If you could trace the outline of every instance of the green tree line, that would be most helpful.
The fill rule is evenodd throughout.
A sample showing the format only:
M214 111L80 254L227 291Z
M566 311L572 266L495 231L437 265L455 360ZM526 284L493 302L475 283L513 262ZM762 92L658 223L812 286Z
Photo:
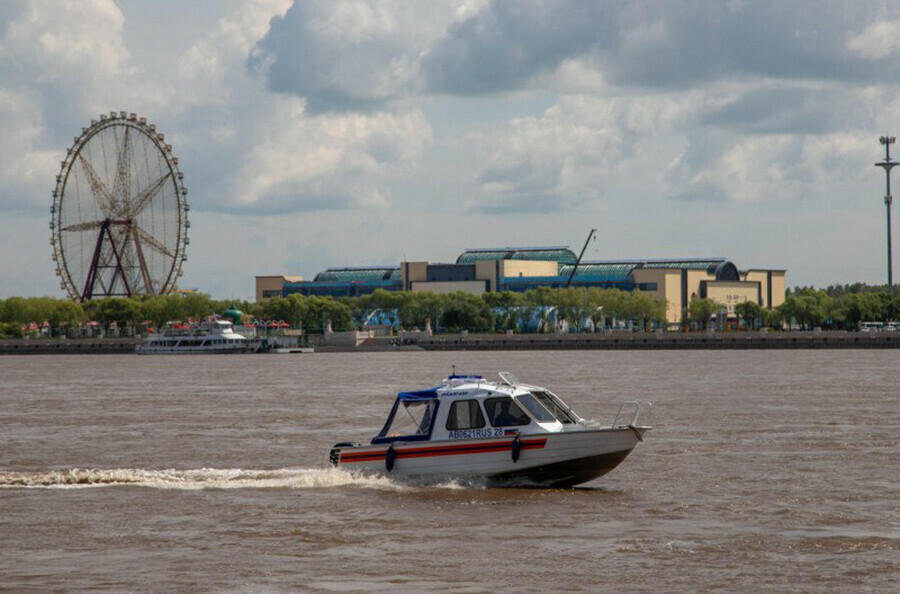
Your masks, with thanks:
M359 327L374 310L396 312L397 323L406 328L423 327L429 319L434 328L446 331L496 332L522 328L526 322L539 318L538 331L552 331L552 318L578 331L629 319L638 329L650 329L666 323L666 303L645 293L593 288L572 288L556 289L541 287L523 293L513 292L486 293L480 296L465 293L393 292L378 289L367 296L338 298L295 295L275 298L259 304L240 301L216 300L205 294L94 299L83 304L63 299L44 297L0 299L0 336L21 336L23 326L48 322L54 335L90 320L108 326L114 323L120 327L162 326L169 322L201 319L228 309L232 305L257 319L282 321L311 332L322 332L326 320L330 320L335 331ZM789 292L784 303L774 310L767 310L752 302L737 304L734 312L746 328L779 327L786 323L805 329L857 329L860 322L900 320L900 297L877 291L845 291L834 297L825 290L797 288ZM697 329L704 328L725 306L710 299L693 299L684 313L687 323Z
M571 327L582 331L589 321L598 326L602 321L633 320L641 329L665 322L665 303L645 294L590 288L549 289L543 287L523 293L486 293L480 296L467 293L393 292L378 290L368 296L335 298L330 297L293 295L274 298L262 303L234 302L235 307L258 319L283 321L311 332L321 332L329 319L335 332L361 326L370 313L376 310L396 312L397 321L405 328L424 327L428 319L434 327L449 331L489 332L520 328L526 321L542 316L541 330L551 331L551 318L566 322ZM92 300L82 304L63 299L11 297L0 301L0 333L17 334L23 325L50 323L53 334L90 320L108 326L114 323L121 328L145 325L159 327L171 321L197 320L226 310L233 302L216 300L204 293L185 296L145 296L134 298L105 298Z

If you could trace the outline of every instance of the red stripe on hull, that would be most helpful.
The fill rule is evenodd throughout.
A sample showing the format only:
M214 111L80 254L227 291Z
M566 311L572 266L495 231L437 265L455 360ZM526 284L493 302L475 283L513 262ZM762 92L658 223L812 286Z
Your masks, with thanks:
M449 446L396 449L396 459L407 458L417 458L441 456L489 453L511 451L513 440L507 442L474 444L462 444ZM341 453L339 463L366 462L384 460L387 449L373 452ZM543 449L548 441L544 438L537 439L521 439L520 446L521 450Z

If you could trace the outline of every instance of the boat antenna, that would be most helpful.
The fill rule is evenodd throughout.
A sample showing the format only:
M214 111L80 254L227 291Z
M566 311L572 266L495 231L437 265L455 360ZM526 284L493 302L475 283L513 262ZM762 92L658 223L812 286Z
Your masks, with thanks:
M592 237L594 237L597 230L596 228L592 228L579 255L577 260L573 267L566 284L566 289L570 286L573 279L576 273L578 267L582 259L588 245Z
M455 370L455 364L451 364L451 377L455 376L456 375Z

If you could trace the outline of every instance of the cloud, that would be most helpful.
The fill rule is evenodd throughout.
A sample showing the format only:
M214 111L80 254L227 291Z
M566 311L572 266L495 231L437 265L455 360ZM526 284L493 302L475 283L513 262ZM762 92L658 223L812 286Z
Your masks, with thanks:
M694 92L637 98L573 95L563 97L539 117L517 118L498 130L470 134L465 140L465 150L481 156L481 165L474 180L476 188L466 203L467 210L491 214L505 212L551 212L575 209L617 198L609 188L626 183L629 176L639 175L645 160L658 158L659 148L652 145L657 135L667 136L697 124L705 110L722 102Z
M599 48L609 48L618 45L619 28L617 3L571 0L548 2L540 0L523 0L515 2L491 2L474 15L450 26L446 35L427 52L422 67L427 86L430 92L463 95L501 92L524 87L533 77L553 71L566 59L583 55Z
M870 60L882 60L900 52L900 19L880 20L865 27L861 32L848 36L845 47L851 52L863 58Z
M266 77L269 89L275 92L292 94L305 98L309 113L335 111L362 111L374 109L416 93L419 55L438 37L460 9L458 1L436 0L426 3L385 0L366 2L359 0L313 0L294 3L284 16L274 19L266 36L260 40L248 62L250 68Z
M816 200L822 188L857 180L863 175L859 163L866 163L872 153L871 140L861 134L839 133L813 136L791 135L763 135L735 137L721 133L712 133L692 142L670 162L663 175L662 185L668 197L684 200L751 202L768 202L790 200Z
M702 115L699 123L754 134L822 134L844 129L871 125L871 119L866 102L861 100L860 92L839 88L832 85L816 86L803 85L770 84L763 86L753 85L731 95L727 101Z
M575 63L589 63L610 86L658 89L684 88L713 82L758 78L817 80L876 81L900 74L900 64L887 58L897 50L897 20L884 20L886 16L898 19L900 11L895 5L849 5L845 2L809 0L786 2L775 0L750 2L711 0L687 3L650 0L628 2L585 0L505 2L494 0L477 12L449 27L447 34L428 51L421 66L429 92L467 95L506 92L530 87L541 77Z
M372 114L337 114L310 116L304 112L304 103L296 97L274 98L268 109L249 119L239 141L247 146L244 160L232 175L226 177L221 196L226 198L214 207L257 214L279 212L360 208L380 208L392 203L389 181L401 174L431 140L431 129L421 112L415 111L402 114L379 112Z

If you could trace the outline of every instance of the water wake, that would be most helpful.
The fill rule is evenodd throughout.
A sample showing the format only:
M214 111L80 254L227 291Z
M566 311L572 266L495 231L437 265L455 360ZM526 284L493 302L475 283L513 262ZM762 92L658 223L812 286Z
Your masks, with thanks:
M361 475L338 469L290 468L267 470L223 469L206 468L193 470L103 469L72 469L37 472L14 472L0 471L0 488L55 488L59 489L84 488L127 485L163 489L188 490L257 488L289 488L306 489L340 487L354 487L398 490L404 487L385 477Z

